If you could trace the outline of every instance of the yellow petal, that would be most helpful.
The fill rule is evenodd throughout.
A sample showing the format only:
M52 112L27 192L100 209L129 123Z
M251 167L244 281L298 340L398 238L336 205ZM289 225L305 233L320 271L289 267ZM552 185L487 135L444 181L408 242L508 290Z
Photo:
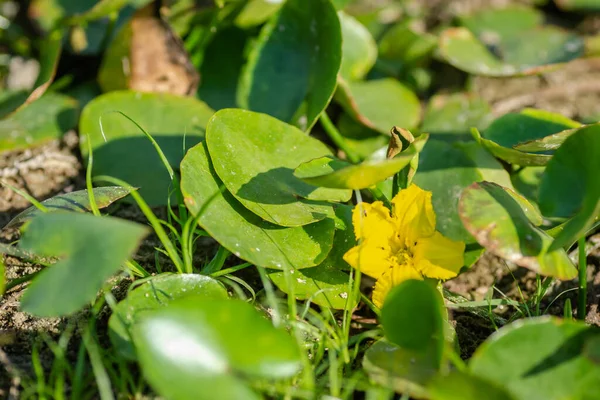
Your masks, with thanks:
M367 239L359 245L352 248L342 256L344 260L355 269L359 269L363 273L377 279L387 270L393 266L393 260L389 259L391 255L389 247L379 245L371 240Z
M420 238L432 236L435 231L436 221L436 216L431 203L432 192L423 190L414 184L411 184L408 188L400 191L392 200L394 217L396 221L398 234L404 241L405 246L412 247L416 241Z
M402 265L388 270L377 280L373 291L372 298L373 302L377 307L381 308L387 295L392 288L393 287L406 280L412 279L421 280L423 279L422 275L413 267L410 265Z
M387 245L388 240L394 235L394 226L389 209L384 206L382 202L377 201L371 204L365 203L360 203L354 208L352 218L355 234L357 240L364 239L368 239L383 245Z
M448 279L456 276L464 264L464 254L465 246L464 242L454 241L444 236L440 233L436 231L431 237L418 239L416 246L413 249L413 261L416 269L429 278Z

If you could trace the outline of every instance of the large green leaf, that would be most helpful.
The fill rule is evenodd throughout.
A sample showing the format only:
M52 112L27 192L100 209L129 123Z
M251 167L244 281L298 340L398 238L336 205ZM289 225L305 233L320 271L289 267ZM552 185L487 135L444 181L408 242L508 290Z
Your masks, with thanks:
M109 320L109 336L111 341L120 354L133 361L136 357L135 349L131 341L130 328L146 313L161 308L166 307L173 301L188 296L195 296L199 299L216 298L227 298L228 294L224 286L216 280L207 276L192 274L165 274L150 278L127 295L125 299L118 303Z
M342 59L339 73L344 79L353 80L363 79L375 63L377 58L377 45L370 33L364 26L353 17L340 11L338 14L340 21L343 41L342 46Z
M84 212L91 211L88 192L87 190L81 190L55 196L41 202L46 208L48 212L65 211ZM124 197L130 193L130 189L113 185L112 187L106 187L94 188L93 191L97 207L103 208ZM43 213L37 207L31 206L19 214L10 221L5 228L19 225Z
M600 214L600 180L597 175L600 170L600 126L593 125L581 129L569 137L555 153L552 159L548 164L542 178L539 194L540 209L545 216L552 217L573 217L564 227L562 231L555 239L552 248L558 248L568 245L586 234Z
M88 214L65 212L57 212L40 215L27 224L25 232L19 243L20 249L45 257L63 257L59 262L41 272L33 281L23 296L20 307L25 311L38 316L58 316L70 314L78 310L94 299L98 291L109 277L120 269L123 262L130 257L147 231L145 227L127 221L109 217L98 217Z
M349 274L343 271L350 267L343 259L343 255L354 246L355 240L352 222L352 206L338 205L336 209L336 217L344 224L343 228L335 230L333 246L327 257L322 263L315 267L291 271L291 281L295 298L301 300L308 300L321 306L337 309L353 309L359 299L355 299L355 304L348 304L352 288ZM269 277L279 289L290 295L291 291L286 280L284 271L269 271Z
M212 162L216 172L227 188L245 207L265 220L278 225L287 226L300 226L315 222L333 215L332 205L322 200L337 201L349 201L351 194L350 190L320 188L306 183L293 175L294 169L304 162L331 154L325 145L296 128L267 115L238 109L226 109L217 112L208 124L206 140Z
M80 149L85 161L88 154L88 135L92 145L94 158L93 175L108 175L121 179L134 186L139 187L140 194L150 205L155 206L167 204L171 179L156 150L150 141L134 123L116 111L122 112L146 130L156 141L172 167L176 170L186 151L203 139L206 125L213 112L206 104L195 99L166 94L148 93L141 93L130 91L118 91L101 95L92 101L84 108L79 125Z
M600 397L600 364L589 357L586 351L594 340L598 340L600 333L595 326L590 327L583 323L551 317L521 320L505 327L487 339L477 350L469 362L469 371L473 374L507 389L516 399L539 400L580 399L594 399Z
M78 106L76 101L70 97L61 94L49 93L39 99L22 107L8 116L0 122L0 150L17 150L39 145L54 139L59 139L67 131L75 127L77 123L78 111Z
M501 58L492 53L472 32L465 28L450 28L441 33L439 43L440 53L445 60L454 66L469 73L495 77L539 74L580 56L583 52L583 42L581 38L554 27L537 27L526 32L527 40L523 40L524 34L512 36L502 43Z
M383 339L373 344L366 352L363 361L363 367L369 375L370 379L383 386L388 387L400 393L405 393L417 398L427 398L426 386L438 373L440 367L437 349L433 346L425 351L418 351L402 348ZM411 330L410 326L404 329Z
M296 269L312 267L322 262L331 249L334 232L334 221L328 218L320 222L294 228L286 228L269 223L252 213L241 204L226 190L211 165L205 144L199 144L188 152L181 165L181 188L187 206L192 213L199 216L199 223L212 237L237 256L259 266L277 269L289 268Z
M492 253L516 264L530 269L540 274L552 276L562 279L572 279L577 275L577 271L565 251L561 248L555 250L551 249L552 239L548 234L533 225L526 213L533 207L527 204L526 200L511 190L490 182L480 182L472 185L463 191L459 203L459 212L461 220L469 232L476 238L479 243Z
M535 28L544 22L544 16L542 12L533 8L520 5L514 5L503 8L483 8L477 12L466 15L459 16L460 24L467 28L483 41L487 44L492 45L501 43L502 39L511 36L521 34Z
M453 141L458 140L467 141L472 139L470 132L471 127L475 127L479 129L487 128L492 117L489 104L484 100L473 95L465 93L457 93L450 95L436 95L431 98L427 107L420 130L432 134L434 139Z
M300 352L293 338L283 330L275 329L269 320L260 315L251 305L240 300L225 300L188 297L172 302L166 307L146 313L133 327L133 338L144 375L155 390L165 398L182 400L223 399L257 399L261 398L246 384L253 379L279 379L294 375L301 367Z
M493 383L481 378L462 371L453 371L447 375L438 375L427 387L430 399L435 400L479 400L483 399L490 400L517 400L512 395L505 390L503 385Z
M304 130L309 129L329 102L336 86L336 78L340 67L342 46L340 25L335 9L329 0L287 0L277 14L263 27L256 43L251 50L240 83L238 102L242 107L255 111L267 113L283 121L297 125Z
M406 129L413 129L418 125L420 118L420 104L416 95L407 87L392 77L368 81L356 81L356 82L340 80L340 84L335 98L353 118L370 128L387 134L393 126L399 126Z
M432 201L437 221L436 228L444 235L454 240L464 241L467 246L467 251L465 255L465 265L470 266L481 256L482 252L476 241L463 226L458 215L458 200L462 191L472 183L484 180L489 180L511 188L509 176L500 163L475 143L451 143L430 139L419 156L419 166L415 175L413 182L422 188L433 192Z

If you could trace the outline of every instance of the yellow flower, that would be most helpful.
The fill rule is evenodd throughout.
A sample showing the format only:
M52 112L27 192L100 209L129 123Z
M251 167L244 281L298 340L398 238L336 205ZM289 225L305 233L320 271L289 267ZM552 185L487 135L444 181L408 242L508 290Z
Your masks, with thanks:
M407 279L422 279L426 277L440 279L454 278L464 263L464 254L465 244L447 238L435 229L436 223L436 216L431 203L431 192L425 191L413 184L401 191L392 200L393 211L391 216L389 211L380 200L371 204L361 203L353 209L353 222L356 238L359 244L348 251L343 257L346 262L363 273L376 279L373 294L373 301L376 306L381 307L387 294L392 287Z

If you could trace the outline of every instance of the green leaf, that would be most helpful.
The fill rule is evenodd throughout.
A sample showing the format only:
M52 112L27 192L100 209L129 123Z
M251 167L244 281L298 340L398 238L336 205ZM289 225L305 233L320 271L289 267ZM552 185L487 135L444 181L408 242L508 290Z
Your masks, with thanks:
M332 219L328 219L301 227L285 228L266 222L248 210L241 204L226 190L213 169L208 156L208 152L204 144L199 144L188 152L181 165L181 188L187 206L191 213L199 216L199 224L216 240L235 255L256 265L268 268L281 269L287 268L296 269L312 267L322 262L331 249L334 232L334 223Z
M412 68L419 64L422 64L430 57L437 45L437 37L418 28L421 21L415 20L403 20L395 24L385 32L379 41L379 62L385 63L386 67L393 69L397 75L407 72L407 69Z
M490 400L516 400L513 396L504 389L504 385L498 385L481 378L468 373L454 370L449 375L438 375L427 387L428 392L431 400L479 400L483 399Z
M405 167L411 162L417 153L417 149L413 146L391 159L371 161L367 160L357 165L351 165L325 157L313 160L299 166L294 173L298 177L308 184L330 188L347 189L363 189L371 187L380 182L392 176ZM330 161L326 164L327 168L319 170L314 167L321 164L326 161ZM422 136L421 145L427 140L427 136Z
M533 207L524 205L528 202L511 190L489 182L480 182L472 185L463 191L459 203L459 211L460 217L467 230L490 252L507 260L541 274L565 280L572 279L578 274L576 269L563 249L551 250L552 239L548 234L533 225L526 213Z
M418 351L402 348L388 342L384 339L373 344L366 352L363 361L363 367L366 371L370 379L382 386L390 388L399 393L405 393L415 398L427 398L426 386L437 374L439 370L439 354L434 345L425 351Z
M555 239L552 248L560 248L571 243L586 234L600 214L600 182L598 178L598 172L600 168L600 126L592 125L581 129L569 137L556 152L548 164L542 178L539 194L540 209L546 217L573 217L564 227L562 231Z
M65 211L82 212L86 212L91 211L87 189L74 192L58 195L41 202L47 209L47 212ZM117 186L108 187L94 188L93 191L96 203L99 208L103 208L124 197L130 193L129 189ZM4 228L7 228L19 225L43 213L36 206L31 206L14 217Z
M398 126L411 130L418 125L420 118L420 103L417 97L409 88L392 78L385 78L376 80L355 82L340 80L336 98L348 114L364 125L387 135L393 126Z
M6 285L6 268L4 262L2 258L0 258L0 296L1 298L4 294Z
M236 17L234 22L236 26L245 29L257 26L262 24L272 17L282 6L284 2L283 1L261 0L249 0L244 7Z
M340 134L344 137L346 145L350 151L363 160L371 157L373 153L381 149L387 149L388 144L390 139L389 134L383 134L375 130L368 128L352 118L348 114L344 113L337 121L336 126L339 130Z
M544 21L544 14L539 10L525 6L519 5L512 5L504 8L494 8L484 9L468 15L459 17L461 25L467 28L488 45L498 44L504 37L522 34L541 25Z
M358 80L364 78L371 69L375 63L377 58L377 45L370 33L364 26L353 17L343 12L339 12L338 16L340 20L342 35L342 59L339 73L344 79L353 80Z
M530 201L536 204L538 203L538 197L539 187L545 167L535 166L531 167L526 167L519 170L518 172L511 174L511 181L516 191L526 197Z
M439 292L430 283L420 280L407 280L392 288L386 298L381 311L381 321L385 335L388 340L404 349L423 352L435 349L435 356L440 366L444 342L443 301Z
M523 40L523 35L516 35L503 43L502 54L502 59L492 53L472 32L465 28L449 28L442 32L439 41L440 55L449 63L457 68L472 74L496 77L502 77L540 74L556 67L563 63L578 57L583 54L583 42L581 38L553 27L538 27L538 28L527 31L527 40Z
M239 77L245 61L244 56L244 49L247 43L247 34L242 30L234 27L217 31L205 51L200 71L201 83L198 89L198 97L215 110L237 106L236 99Z
M125 299L118 303L108 322L110 340L119 353L130 360L136 360L136 353L130 338L130 329L145 313L168 306L173 301L188 296L205 299L214 298L228 298L227 291L220 282L207 276L192 274L164 274L151 278L129 293Z
M83 110L79 125L80 148L84 161L88 156L88 134L92 144L94 158L93 175L109 175L123 180L131 185L139 188L140 195L152 206L166 205L169 197L171 179L156 150L150 141L136 125L116 111L122 112L142 127L155 139L172 167L176 170L186 151L203 139L206 125L213 112L206 104L195 99L166 94L144 93L129 91L118 91L104 94L91 101Z
M327 257L322 263L315 267L291 271L293 291L297 300L308 300L318 305L335 309L353 309L359 299L355 299L354 305L348 303L352 289L349 274L343 271L349 269L349 265L343 260L343 255L354 246L355 240L352 222L352 206L338 205L336 209L336 217L343 222L344 227L335 231L333 246ZM288 287L284 271L269 271L269 277L281 291L287 294L291 293Z
M517 399L540 400L577 399L591 399L600 397L600 366L585 356L584 352L587 344L599 337L600 333L596 327L590 327L583 323L550 317L524 319L505 327L488 338L484 344L478 348L470 361L469 370L473 374L505 388Z
M436 214L436 229L446 236L453 240L462 241L468 246L465 255L465 265L470 266L480 257L483 251L472 236L464 227L459 217L458 210L458 202L461 192L472 183L484 180L489 180L511 188L509 176L500 163L475 143L449 143L437 140L429 140L419 156L419 165L413 180L420 187L433 193L432 198L433 207Z
M74 128L77 124L78 112L78 106L76 101L70 97L54 93L49 93L39 99L15 111L0 122L0 151L7 150L19 150L39 145L54 139L59 139L67 131Z
M482 137L480 133L476 128L472 128L471 133L476 142L496 157L505 161L511 164L523 166L541 166L546 165L552 156L545 154L526 153L515 149L503 147L492 141Z
M171 302L167 307L148 312L134 325L133 336L144 375L154 389L165 398L184 400L221 399L257 399L261 398L248 385L253 379L279 379L293 376L301 367L300 352L293 338L284 331L274 328L269 320L260 315L251 305L240 300L223 300L187 297Z
M596 11L600 10L600 3L596 0L555 0L556 5L563 10L568 11Z
M120 269L122 264L130 257L147 231L142 225L111 217L98 217L88 214L65 212L57 212L40 215L27 224L25 232L19 243L20 249L45 257L64 257L61 261L41 272L30 285L22 298L21 307L26 312L43 317L68 315L80 309L95 298L105 281Z
M491 121L492 116L489 104L484 100L471 94L463 93L457 93L449 95L436 95L431 98L427 107L420 130L432 134L434 139L453 141L459 140L464 141L468 141L472 139L470 132L470 127L475 127L479 129L485 129Z
M333 215L332 205L324 201L348 201L351 196L350 190L327 189L308 184L293 175L294 169L304 162L332 154L322 142L307 135L295 127L287 124L267 115L238 109L226 109L216 113L209 123L206 138L210 156L215 170L227 188L245 207L268 222L283 226L300 226L312 223Z
M256 43L251 50L241 78L238 94L238 103L244 108L269 114L281 120L298 126L303 130L309 130L329 102L336 86L336 78L340 67L342 46L340 25L335 9L329 0L287 0L277 14L263 27Z

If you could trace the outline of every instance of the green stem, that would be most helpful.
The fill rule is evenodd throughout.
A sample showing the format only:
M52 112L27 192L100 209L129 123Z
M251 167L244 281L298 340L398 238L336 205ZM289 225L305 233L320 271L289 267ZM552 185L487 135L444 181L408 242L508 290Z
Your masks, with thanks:
M325 131L329 137L334 143L338 147L345 153L349 161L356 163L360 162L360 158L351 150L347 146L344 138L337 129L331 120L326 113L327 112L322 112L319 119Z
M579 273L579 281L578 304L578 313L577 317L581 320L585 320L586 315L587 295L587 269L586 244L586 240L585 235L578 240Z

